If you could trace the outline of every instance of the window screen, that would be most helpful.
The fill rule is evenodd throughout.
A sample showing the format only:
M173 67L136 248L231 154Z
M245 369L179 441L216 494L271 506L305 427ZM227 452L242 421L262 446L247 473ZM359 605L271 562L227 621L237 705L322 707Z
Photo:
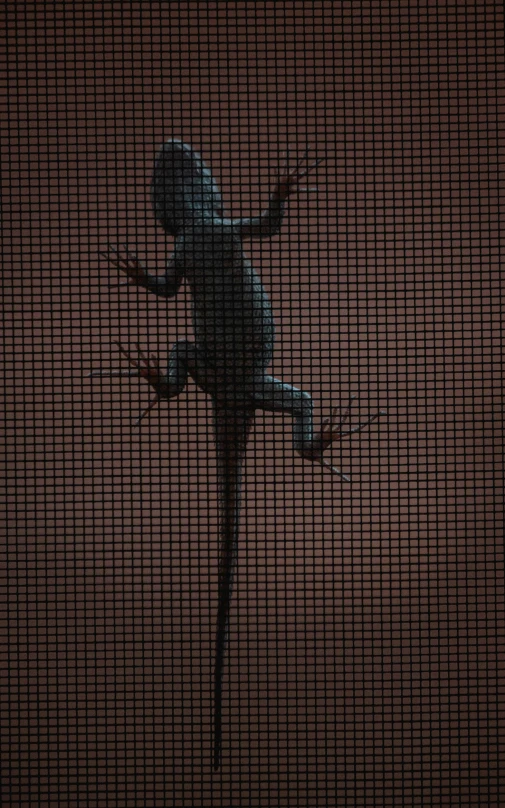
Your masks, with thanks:
M2 805L85 808L399 806L499 806L499 653L503 654L503 378L499 123L503 118L503 7L492 0L351 0L300 2L5 2L2 75L4 456ZM221 763L213 768L214 664L220 557L220 455L215 446L212 400L229 409L234 407L256 413L243 464L242 500L223 679ZM293 412L257 406L263 376L246 371L236 346L258 288L244 287L244 300L214 288L249 272L249 260L271 302L277 329L272 359L265 347L262 372L304 392ZM161 144L175 138L203 157L221 194L224 212L213 202L174 203L174 233L164 231L153 210L149 188ZM179 395L162 399L135 425L160 386L173 344L187 341L199 349L200 373L215 379L204 392L191 375ZM294 415L308 412L311 394L316 434L325 418L337 436L321 457L351 480L321 465L314 438L312 459L300 456ZM165 298L143 288L141 266L158 278L182 280L178 294ZM336 433L353 395L344 431L385 410L370 426L346 438ZM261 353L266 328L260 316L244 356ZM291 184L279 233L280 191ZM265 212L262 224L236 224ZM109 368L131 376L95 375Z

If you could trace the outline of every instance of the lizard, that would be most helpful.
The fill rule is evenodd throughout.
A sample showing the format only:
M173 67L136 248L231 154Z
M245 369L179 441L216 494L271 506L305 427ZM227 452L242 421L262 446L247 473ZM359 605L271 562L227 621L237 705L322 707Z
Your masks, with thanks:
M189 285L193 311L194 341L177 341L169 352L168 369L164 373L156 356L145 352L137 344L137 355L117 344L130 368L93 371L90 376L138 377L146 380L156 393L136 423L162 399L170 400L181 394L190 376L212 402L218 481L220 546L218 568L218 593L213 680L213 770L219 770L222 756L223 680L234 569L236 564L241 498L242 474L247 445L256 410L289 413L293 418L293 446L302 459L322 465L345 481L350 479L323 456L333 442L368 427L383 411L352 427L348 422L352 399L342 415L336 406L317 433L314 429L313 400L310 394L267 374L273 353L275 332L272 307L260 279L243 251L243 240L273 238L280 230L288 197L298 189L302 179L320 164L320 158L310 162L308 150L290 169L288 159L280 172L266 208L256 217L229 218L225 212L221 194L209 168L194 148L178 139L168 139L157 153L151 187L151 199L156 220L168 235L175 237L174 250L167 260L165 275L151 274L126 244L121 250L111 244L99 255L127 276L121 285L135 285L166 299L174 298L184 281Z

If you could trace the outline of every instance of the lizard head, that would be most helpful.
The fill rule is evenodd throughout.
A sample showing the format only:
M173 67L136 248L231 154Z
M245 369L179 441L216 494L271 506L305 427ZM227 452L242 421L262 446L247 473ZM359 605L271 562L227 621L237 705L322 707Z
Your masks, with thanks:
M188 223L222 217L223 213L223 205L221 195L209 169L205 164L200 155L188 145L177 139L170 139L162 146L157 155L151 187L151 197L156 219L168 234L177 236Z

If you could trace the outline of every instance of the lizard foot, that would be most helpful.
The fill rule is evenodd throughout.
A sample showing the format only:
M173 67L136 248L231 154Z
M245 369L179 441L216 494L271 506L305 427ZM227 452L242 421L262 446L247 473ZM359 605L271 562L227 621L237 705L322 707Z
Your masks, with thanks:
M278 178L275 193L281 201L285 201L291 193L299 189L299 183L305 177L322 162L324 158L318 158L311 163L308 160L309 151L307 150L297 162L294 168L289 169L289 155L287 155L285 165L283 170Z
M352 404L356 396L353 394L347 407L343 413L340 413L340 407L333 408L331 415L323 421L322 428L320 434L314 438L313 447L301 453L303 457L321 465L339 476L343 480L350 482L350 478L333 465L322 456L324 452L335 440L339 440L355 433L361 432L377 420L380 415L384 415L385 411L381 410L363 422L353 427L344 428L348 421Z
M127 359L133 370L100 370L91 372L88 377L111 377L115 376L126 377L140 377L145 379L154 388L156 395L135 421L135 425L138 425L145 415L156 406L160 399L168 397L166 388L167 384L167 380L161 370L157 359L154 354L148 355L141 349L139 344L137 344L138 358L133 357L130 352L126 350L116 341L114 341L122 354Z
M113 244L108 244L108 251L104 251L100 252L100 256L109 262L110 266L117 268L127 276L128 279L118 285L125 286L135 285L144 286L147 278L148 273L143 265L137 257L135 253L131 252L126 244L123 245L124 253L120 253L118 249Z

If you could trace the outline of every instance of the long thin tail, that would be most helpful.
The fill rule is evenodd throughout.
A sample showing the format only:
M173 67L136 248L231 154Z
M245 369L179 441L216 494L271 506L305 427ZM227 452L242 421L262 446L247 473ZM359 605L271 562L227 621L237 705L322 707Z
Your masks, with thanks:
M222 748L222 703L223 681L233 577L237 554L238 532L240 515L242 468L248 438L255 412L249 410L224 408L215 408L215 432L219 485L220 537L218 607L216 627L214 677L213 756L213 767L215 772L220 768Z

